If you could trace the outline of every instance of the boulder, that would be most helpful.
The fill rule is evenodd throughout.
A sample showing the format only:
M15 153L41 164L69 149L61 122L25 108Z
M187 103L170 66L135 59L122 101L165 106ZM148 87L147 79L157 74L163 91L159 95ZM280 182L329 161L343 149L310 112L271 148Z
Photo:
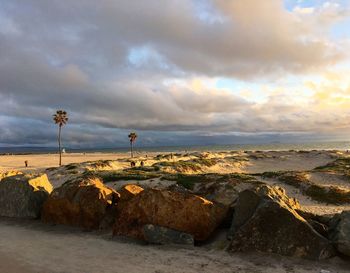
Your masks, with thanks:
M5 177L0 182L0 216L23 218L36 218L40 217L40 214L44 201L48 198L49 194L52 190L52 186L47 178L46 174L18 174Z
M187 233L182 232L163 227L157 226L150 224L148 224L143 226L143 234L146 241L153 244L170 245L168 244L174 245L172 244L179 245L186 245L193 246L194 244L194 240L193 236Z
M206 240L226 216L228 209L225 207L214 203L196 195L175 192L171 192L166 190L150 189L146 189L127 202L118 213L113 229L113 234L133 237L137 239L145 240L145 236L143 230L144 225L149 224L160 226L190 234L197 240L201 241Z
M343 212L339 214L334 216L331 221L330 226L329 236L330 238L333 242L337 250L341 253L345 255L350 256L350 211L343 211Z
M120 196L117 207L117 211L119 211L127 204L129 200L133 198L144 190L143 188L135 184L129 184L122 186L118 191L118 192ZM114 224L115 218L116 213L109 215L113 218L108 219L112 226Z
M334 250L330 242L318 233L314 229L308 222L294 210L300 207L296 200L290 199L286 196L284 191L277 187L261 186L253 190L247 190L240 193L234 215L231 231L231 242L228 250L232 252L241 251L258 251L272 253L289 256L300 257L319 260L330 257L334 255Z
M252 217L260 203L264 200L270 200L279 203L283 203L289 208L293 210L300 209L300 205L298 201L294 198L289 198L286 194L284 189L276 186L275 187L271 187L263 185L250 189L244 190L239 193L238 202L236 203L234 215L231 227L228 233L228 237L230 240L233 236L236 230L240 227Z
M119 199L119 194L114 190L105 186L99 178L93 177L81 177L73 181L69 181L65 183L60 187L54 190L44 204L42 212L42 221L48 223L59 224L83 227L89 230L99 228L102 221L111 209L112 211Z
M255 177L247 175L241 174L224 174L220 175L216 174L208 174L203 177L203 181L201 183L197 183L193 189L193 193L203 197L213 202L222 204L226 206L234 207L239 193L244 190L254 188L258 185L264 184L262 182L258 181Z
M202 183L197 186L195 193L209 200L214 202L224 204L222 205L233 207L235 203L238 196L238 192L236 188L237 184L236 182L232 183L231 181L215 181L207 183Z
M126 184L128 185L124 185L118 192L120 195L120 201L127 201L129 200L144 190L143 188L137 185L133 184Z

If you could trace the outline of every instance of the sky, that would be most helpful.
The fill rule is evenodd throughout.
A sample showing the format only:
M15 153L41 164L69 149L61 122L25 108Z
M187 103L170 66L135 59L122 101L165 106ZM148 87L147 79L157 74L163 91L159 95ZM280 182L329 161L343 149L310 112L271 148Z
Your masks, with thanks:
M63 142L66 147L119 147L128 144L127 133L135 130L139 136L137 143L141 146L191 145L317 141L348 140L350 135L350 0L161 0L98 0L0 0L0 146L54 146L57 140L57 128L51 119L57 108L68 111L69 121L63 130Z

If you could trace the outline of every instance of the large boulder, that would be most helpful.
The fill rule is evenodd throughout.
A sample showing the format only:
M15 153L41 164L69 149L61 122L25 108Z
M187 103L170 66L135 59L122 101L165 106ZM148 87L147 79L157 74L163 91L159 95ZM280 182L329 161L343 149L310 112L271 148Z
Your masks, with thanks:
M172 192L166 190L146 189L127 202L120 210L116 219L113 229L113 234L133 237L138 239L145 240L143 229L144 225L149 224L168 228L190 234L197 240L201 241L207 239L211 234L220 224L229 210L225 207L214 203L196 195Z
M329 236L330 238L333 242L337 250L341 253L345 255L350 256L350 211L343 211L343 212L333 217L330 223L330 227Z
M113 208L119 199L119 194L114 190L105 186L99 178L91 177L81 177L73 181L69 181L65 183L60 187L54 190L44 204L42 212L42 221L49 223L69 225L82 227L90 230L99 228L102 221L106 216L109 210Z
M23 218L37 218L39 217L44 202L48 197L52 190L52 186L47 178L46 174L19 174L15 175L5 176L0 182L0 216Z
M271 187L263 185L253 188L241 191L238 198L238 202L236 203L234 215L231 227L228 233L228 238L230 239L234 236L235 231L251 218L262 201L267 200L273 201L279 203L284 204L292 210L300 209L300 205L298 201L294 198L289 198L286 194L285 190L280 187Z
M330 257L334 255L334 250L330 242L318 233L314 229L308 222L294 210L300 207L296 201L287 197L281 188L265 186L261 186L253 190L247 190L240 193L234 215L231 231L231 242L229 247L229 251L257 251L281 254L282 255L307 258L312 259L322 259Z

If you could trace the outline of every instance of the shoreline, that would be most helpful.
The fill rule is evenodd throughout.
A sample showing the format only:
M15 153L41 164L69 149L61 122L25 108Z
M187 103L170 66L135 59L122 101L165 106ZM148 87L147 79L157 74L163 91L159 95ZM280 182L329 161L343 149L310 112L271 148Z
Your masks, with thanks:
M207 144L201 145L197 144L181 145L140 146L136 144L134 148L136 152L142 153L153 152L163 153L180 152L211 152L240 151L285 151L294 150L299 151L326 150L324 151L335 150L344 151L350 149L350 141L344 141L322 141L310 142L284 143L275 142L271 143L223 144ZM46 147L14 146L12 147L0 147L0 155L18 155L41 154L57 154L58 147L54 146ZM113 147L80 148L68 147L64 147L68 153L74 154L77 153L103 153L107 154L112 153L125 153L129 152L129 146L126 144L125 146Z
M135 155L146 154L159 154L182 153L218 153L241 152L257 152L255 153L264 152L339 152L350 152L350 145L348 149L335 149L331 148L327 149L326 148L318 149L236 149L228 150L230 149L224 150L202 150L198 149L198 150L193 149L183 150L174 150L170 151L154 150L134 150ZM130 151L119 151L115 150L111 151L106 151L100 150L102 151L85 151L87 152L79 151L73 151L62 153L62 156L67 155L101 155L108 154L106 155L115 154L130 154ZM58 155L58 152L50 152L45 151L41 152L22 152L4 153L0 153L0 156L6 156L41 155Z

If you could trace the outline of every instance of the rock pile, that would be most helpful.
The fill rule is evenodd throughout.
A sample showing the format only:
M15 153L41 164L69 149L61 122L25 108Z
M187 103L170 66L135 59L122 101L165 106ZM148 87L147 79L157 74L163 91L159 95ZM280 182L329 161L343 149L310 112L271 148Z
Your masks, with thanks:
M156 244L177 244L193 246L195 242L201 242L215 238L214 234L215 230L230 227L227 234L228 240L223 240L229 252L256 251L318 260L333 256L337 251L343 255L350 256L350 210L332 217L316 215L302 211L298 201L287 196L284 189L246 180L241 191L235 175L216 183L209 181L203 186L190 191L179 186L171 186L168 191L164 189L144 188L131 184L123 186L118 192L104 185L102 180L93 176L78 176L54 190L45 174L24 174L13 172L0 174L0 216L27 218L41 218L43 222L57 224L76 226L89 230L105 228L113 230L113 235L126 236Z

